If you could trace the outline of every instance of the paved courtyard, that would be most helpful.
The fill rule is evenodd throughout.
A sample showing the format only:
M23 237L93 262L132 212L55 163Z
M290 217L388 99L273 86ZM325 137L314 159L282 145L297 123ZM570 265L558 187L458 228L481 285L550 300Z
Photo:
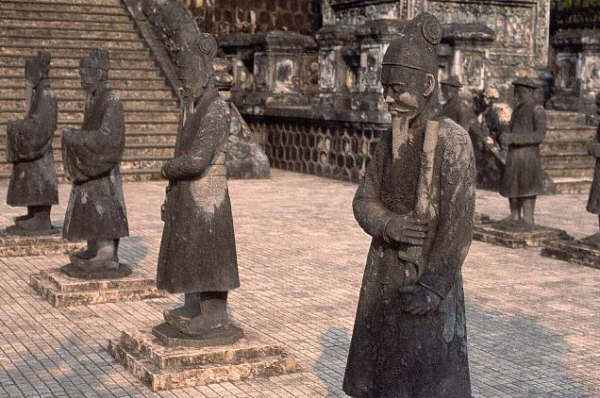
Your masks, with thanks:
M231 295L232 312L245 329L261 331L284 345L298 360L302 369L298 374L179 390L154 394L117 364L106 352L107 339L118 336L121 331L160 324L163 310L177 304L178 296L144 301L56 309L40 299L28 285L29 274L66 264L66 256L0 258L0 397L8 397L282 397L344 397L341 386L365 259L370 239L355 223L350 206L356 185L272 169L271 180L231 181L230 186L242 286ZM463 269L467 302L467 321L472 382L474 397L600 397L600 270L541 257L535 249L508 249L474 241ZM165 189L163 182L127 183L125 189L131 236L122 241L120 255L124 261L137 265L141 271L154 278L162 227L159 211ZM562 228L579 238L597 231L597 218L585 212L585 195L543 196L538 202L537 220L541 224ZM491 191L478 191L477 210L498 218L507 212L507 202ZM56 224L62 221L70 187L60 186L61 205L52 210ZM5 228L20 211L2 204L0 226ZM6 187L0 187L0 199L6 196Z

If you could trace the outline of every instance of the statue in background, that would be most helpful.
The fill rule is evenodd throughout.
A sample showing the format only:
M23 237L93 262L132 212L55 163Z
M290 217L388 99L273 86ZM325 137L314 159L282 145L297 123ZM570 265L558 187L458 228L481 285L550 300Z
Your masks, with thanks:
M404 26L402 38L392 41L383 57L382 78L385 99L392 117L392 130L383 134L354 198L353 206L355 218L372 240L367 260L343 385L344 392L353 397L435 398L469 398L471 394L467 349L465 310L461 267L471 244L475 198L475 161L468 133L458 124L446 117L438 117L437 46L441 42L442 30L437 18L424 12Z
M7 195L7 204L11 206L27 206L27 215L16 217L15 225L8 228L7 232L19 234L46 234L57 232L52 227L50 218L51 206L58 203L58 192L52 144L57 123L57 102L48 77L51 59L50 53L39 50L38 55L27 59L25 67L26 91L26 118L19 120L9 121L7 127L7 161L13 164Z
M116 277L131 274L131 269L127 266L119 263L118 254L119 239L128 235L128 223L119 168L125 146L125 127L122 104L118 95L108 85L109 55L105 49L94 49L89 56L83 57L80 62L80 71L81 83L86 93L83 125L81 130L64 130L62 138L62 148L65 173L72 182L72 188L63 229L63 237L71 241L87 240L87 246L85 250L70 255L71 264L62 269L70 275L77 277Z
M215 338L219 343L234 342L242 336L242 332L229 317L227 309L228 291L239 287L235 239L225 163L230 124L230 110L228 105L220 98L214 85L213 61L218 46L212 35L203 33L198 35L197 39L179 53L178 60L187 106L181 121L181 127L177 137L175 157L167 162L162 169L162 176L169 181L163 212L164 227L158 261L157 286L171 293L184 293L184 305L164 313L165 319L169 326L189 336L196 336L201 339Z
M440 114L453 120L460 125L466 130L468 131L473 118L472 112L469 105L460 96L459 92L462 85L456 77L452 76L448 79L444 80L440 82L443 97L447 100L443 106Z
M596 158L596 161L593 180L590 191L587 206L586 208L588 212L599 215L599 226L600 224L600 126L599 126L596 134L587 145L588 153ZM583 239L585 243L600 247L600 232L597 233ZM596 99L597 113L600 114L600 93L596 93Z
M500 137L501 145L508 149L505 171L500 189L500 195L509 198L510 216L504 221L534 226L534 212L537 195L543 193L543 172L539 146L545 137L546 129L546 119L544 107L536 103L533 95L535 90L538 86L529 78L520 78L513 82L515 98L517 103L513 111L510 123L509 131L503 133Z

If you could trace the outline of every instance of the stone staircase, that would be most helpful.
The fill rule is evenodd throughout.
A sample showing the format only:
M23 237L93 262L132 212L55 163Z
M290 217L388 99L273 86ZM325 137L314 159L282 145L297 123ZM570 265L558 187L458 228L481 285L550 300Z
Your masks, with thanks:
M546 140L541 144L542 165L547 174L551 177L555 187L559 193L588 193L593 176L595 163L595 158L587 154L586 145L590 138L596 134L597 127L586 125L585 115L580 113L552 111L547 111L547 127Z
M25 58L36 54L39 49L47 49L52 55L50 78L58 99L59 117L54 143L56 166L60 181L64 181L63 168L60 151L60 135L64 128L80 128L83 119L84 95L79 79L79 58L88 54L90 49L101 46L110 51L111 70L108 75L111 85L121 97L125 110L126 132L126 146L121 167L123 179L128 181L145 180L159 177L161 164L173 155L178 119L178 101L121 0L0 0L0 181L6 181L10 174L12 166L5 161L6 129L7 120L24 118L24 70Z

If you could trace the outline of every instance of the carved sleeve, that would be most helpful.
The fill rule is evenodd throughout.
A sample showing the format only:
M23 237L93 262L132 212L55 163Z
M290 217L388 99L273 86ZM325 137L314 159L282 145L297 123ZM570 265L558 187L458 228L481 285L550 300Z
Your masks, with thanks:
M96 130L75 131L71 133L64 133L62 142L65 165L72 179L76 182L80 183L108 173L114 166L119 164L123 152L125 140L123 109L120 100L116 94L110 92L105 100L101 126Z
M366 174L355 195L353 201L353 209L355 218L364 231L373 237L385 239L384 234L385 228L387 224L393 216L393 212L387 209L381 199L381 184L383 172L383 166L386 154L390 152L389 144L390 140L390 132L386 132L381 138L376 148L375 154L368 167Z
M27 161L36 159L44 155L47 150L52 139L56 128L57 116L57 106L56 99L51 91L44 90L39 97L35 112L30 113L28 116L17 124L16 134L13 141L18 152L18 159Z
M168 161L165 165L163 170L166 177L170 180L187 179L199 176L206 170L221 144L227 139L230 125L230 115L225 103L220 103L219 106L211 107L206 115L202 120L191 149L184 154Z
M513 145L527 145L540 144L544 139L546 132L546 118L544 108L538 105L534 109L533 119L533 123L534 131L529 134L512 134L511 136Z
M430 288L445 298L452 288L471 244L473 217L475 202L475 164L472 146L465 133L452 131L450 135L450 142L446 142L441 165L441 193L439 206L438 223L430 253L428 265L419 281Z

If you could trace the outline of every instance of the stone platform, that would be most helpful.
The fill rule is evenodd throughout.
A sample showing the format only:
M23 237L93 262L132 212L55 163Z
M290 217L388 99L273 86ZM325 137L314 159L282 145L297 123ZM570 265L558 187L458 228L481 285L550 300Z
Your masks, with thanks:
M155 280L144 276L138 271L134 271L128 276L116 279L83 279L71 277L58 268L31 275L29 284L54 307L64 307L78 305L96 304L139 300L151 298L165 297L167 293L156 288Z
M600 269L600 248L595 245L591 245L582 240L556 240L552 241L546 242L541 252L542 256L554 258L572 263L578 264Z
M61 229L54 227L50 234L42 235L26 235L10 233L10 227L5 230L0 231L0 257L34 256L64 254L82 249L87 244L84 242L70 242L62 238Z
M231 382L258 377L271 377L296 372L298 367L295 359L287 354L281 346L273 343L265 336L254 333L248 333L234 344L199 348L187 346L164 346L161 339L148 329L135 332L122 332L120 339L109 339L108 352L135 376L155 391L198 386L216 383Z
M511 248L538 247L542 247L545 242L553 240L564 240L569 239L568 234L563 230L537 225L529 226L521 223L502 221L494 221L490 219L479 223L475 223L473 227L473 239L484 242Z

